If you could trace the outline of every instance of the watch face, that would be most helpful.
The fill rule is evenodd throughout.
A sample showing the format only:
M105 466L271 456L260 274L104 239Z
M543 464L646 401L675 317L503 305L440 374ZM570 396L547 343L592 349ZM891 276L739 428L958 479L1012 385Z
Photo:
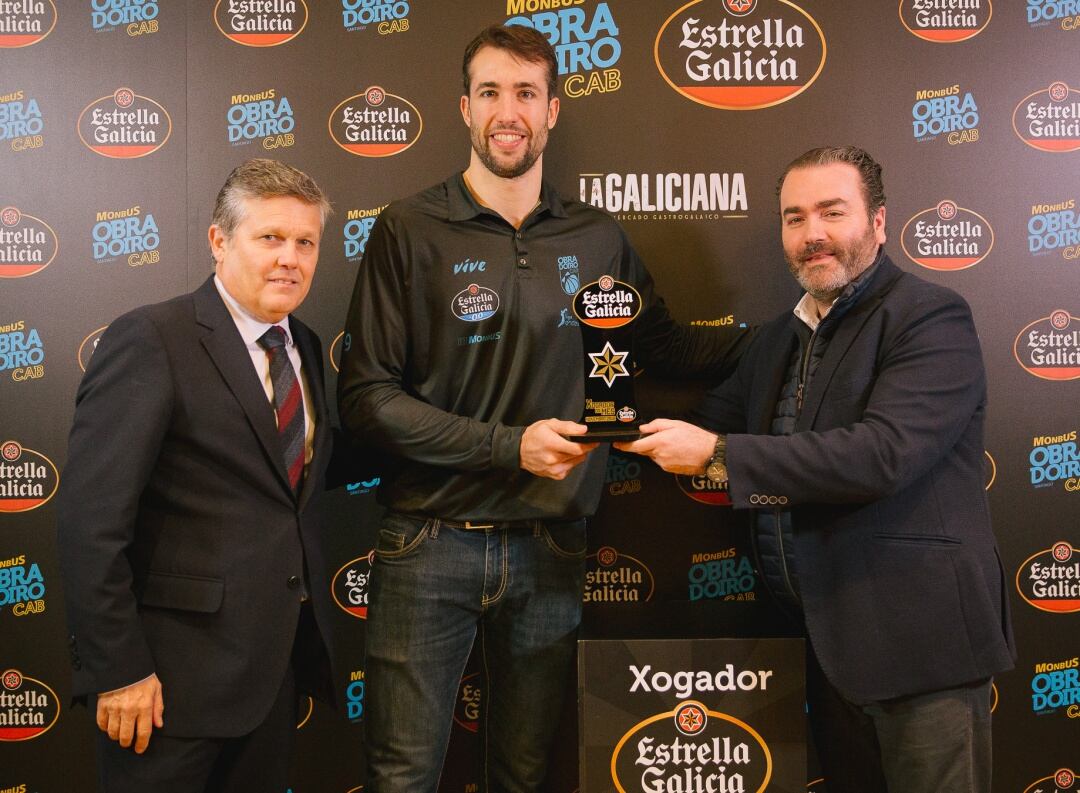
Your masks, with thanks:
M719 483L726 482L728 478L728 473L726 467L723 463L713 462L708 465L706 469L706 475L711 481Z

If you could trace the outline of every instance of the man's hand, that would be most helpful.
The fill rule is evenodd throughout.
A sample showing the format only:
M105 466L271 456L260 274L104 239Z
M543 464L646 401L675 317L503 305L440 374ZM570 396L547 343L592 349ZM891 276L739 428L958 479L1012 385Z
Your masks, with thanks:
M164 709L162 687L158 677L154 674L144 680L126 687L98 695L96 717L97 724L101 730L107 733L110 739L118 741L122 747L130 747L134 737L134 750L141 755L147 748L153 727L163 728L162 714Z
M562 436L585 434L588 430L587 426L573 422L556 419L546 419L530 425L524 430L520 445L520 467L536 475L557 480L563 480L573 468L583 462L587 456L599 444L593 443L575 443Z
M649 457L664 470L672 473L686 475L702 474L708 461L712 456L717 439L717 435L686 422L667 419L656 419L638 428L646 435L636 441L615 443L615 448Z

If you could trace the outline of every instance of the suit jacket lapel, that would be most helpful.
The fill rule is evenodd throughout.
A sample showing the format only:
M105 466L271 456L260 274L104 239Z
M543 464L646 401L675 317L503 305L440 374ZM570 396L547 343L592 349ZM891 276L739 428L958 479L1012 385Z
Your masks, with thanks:
M878 272L873 275L873 282L867 285L866 291L840 320L827 344L826 351L814 374L797 422L797 431L804 431L812 428L832 380L845 356L866 323L875 312L884 297L902 272L886 257L880 262ZM867 363L859 361L860 366Z
M273 469L287 490L291 491L273 409L253 367L250 356L236 327L213 282L212 276L194 294L196 321L210 331L200 340L226 385L240 404Z

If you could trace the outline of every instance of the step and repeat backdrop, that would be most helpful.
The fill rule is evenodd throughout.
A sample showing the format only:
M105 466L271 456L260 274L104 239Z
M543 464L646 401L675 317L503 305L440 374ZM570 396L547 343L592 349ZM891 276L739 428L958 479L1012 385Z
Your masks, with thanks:
M253 156L278 157L312 174L334 200L314 289L298 314L322 336L332 391L348 299L371 227L387 203L441 180L468 164L468 134L459 113L461 51L477 30L495 20L533 26L546 33L558 52L563 110L545 157L546 174L560 192L601 207L621 221L679 320L718 328L763 321L792 306L799 295L781 257L774 182L783 164L813 145L856 142L883 162L888 203L888 251L902 267L960 292L973 306L991 382L985 474L1021 653L1016 669L995 681L995 789L1021 793L1080 790L1080 549L1080 214L1080 6L1073 0L457 0L0 0L0 792L74 793L93 790L93 725L85 710L69 708L68 651L55 543L55 504L78 381L104 328L124 310L192 290L212 272L206 233L214 197L230 168ZM603 502L590 530L585 632L595 638L770 637L783 631L753 567L743 519L701 478L669 476L638 457L611 454ZM341 713L314 704L304 709L292 793L348 793L363 790L364 636L371 554L379 514L376 477L334 491L329 525ZM485 683L475 663L462 680L442 791L478 791L477 746ZM708 384L651 381L647 372L638 379L641 405L654 415L688 408ZM555 793L578 789L576 713L570 697L548 788ZM806 787L824 793L811 752Z

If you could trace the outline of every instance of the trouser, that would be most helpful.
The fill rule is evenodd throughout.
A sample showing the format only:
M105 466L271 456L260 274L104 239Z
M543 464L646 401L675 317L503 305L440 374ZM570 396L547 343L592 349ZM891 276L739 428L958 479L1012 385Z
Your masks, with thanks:
M477 635L484 668L482 720L482 788L490 793L514 793L539 790L545 776L548 753L571 672L584 583L585 521L525 521L479 526L388 513L381 528L373 567L366 639L365 745L368 763L367 793L433 793L438 786L462 675Z
M989 793L991 788L991 683L989 679L949 689L859 705L847 701L827 680L811 651L807 656L807 693L809 717L828 793Z

